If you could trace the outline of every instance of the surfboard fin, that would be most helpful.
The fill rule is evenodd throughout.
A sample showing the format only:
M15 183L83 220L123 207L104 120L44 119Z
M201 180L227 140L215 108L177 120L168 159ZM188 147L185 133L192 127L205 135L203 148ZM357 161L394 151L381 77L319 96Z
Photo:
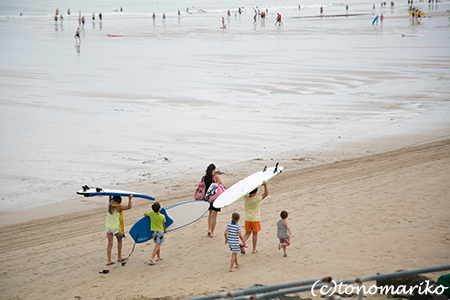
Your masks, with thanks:
M263 172L265 172L267 168L267 166L265 166L262 171Z
M82 186L82 190L85 191L89 190L90 189L89 186L85 185L86 186Z
M272 173L276 173L278 169L279 162L277 162L275 166L274 172Z
M96 192L101 192L104 190L102 188L98 187L96 188Z

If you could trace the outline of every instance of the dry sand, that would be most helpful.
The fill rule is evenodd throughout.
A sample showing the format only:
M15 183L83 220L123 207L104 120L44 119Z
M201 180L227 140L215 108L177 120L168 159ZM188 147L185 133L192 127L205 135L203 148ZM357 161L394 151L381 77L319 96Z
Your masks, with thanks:
M414 136L349 145L342 148L293 156L281 161L286 171L269 182L270 196L261 203L262 229L259 238L259 253L238 256L242 265L236 273L228 272L230 253L223 240L223 231L233 212L243 213L243 202L239 201L224 209L219 215L215 239L206 237L206 216L189 227L167 234L162 250L163 261L154 266L148 266L147 262L153 248L151 243L139 244L127 264L122 267L118 262L112 267L106 267L106 236L104 232L105 198L81 199L35 211L10 216L1 220L2 225L0 256L0 299L151 299L156 298L177 299L249 287L254 284L273 284L329 276L339 280L390 272L448 264L450 260L449 202L450 172L450 135L447 128L441 134ZM160 187L157 198L165 207L192 199L193 191L201 174L179 178L179 185L166 183L166 188ZM284 258L277 248L276 225L281 209L290 212L289 222L293 232L292 244L288 249L288 257ZM225 170L221 176L228 186L265 164L270 165L275 162L254 160L243 166L235 166ZM149 201L136 199L132 210L125 212L126 231L151 207ZM124 241L123 251L125 256L130 252L133 244L130 237ZM108 268L111 272L105 276L97 272ZM146 192L150 187L140 186L140 191ZM435 273L428 275L435 279L441 274ZM113 250L113 256L117 254L115 244Z

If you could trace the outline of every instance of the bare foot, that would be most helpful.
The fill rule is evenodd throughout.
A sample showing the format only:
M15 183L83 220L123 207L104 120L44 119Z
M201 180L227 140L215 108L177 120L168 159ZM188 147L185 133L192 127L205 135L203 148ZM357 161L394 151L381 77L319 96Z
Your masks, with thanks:
M232 268L231 267L229 271L231 272L235 272L236 270Z

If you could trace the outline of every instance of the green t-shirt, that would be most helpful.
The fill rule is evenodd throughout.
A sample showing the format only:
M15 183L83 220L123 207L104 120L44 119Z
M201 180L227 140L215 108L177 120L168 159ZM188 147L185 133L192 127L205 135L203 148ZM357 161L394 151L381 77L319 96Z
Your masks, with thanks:
M166 219L164 215L160 213L157 213L153 211L151 211L146 214L146 215L150 217L151 221L150 230L153 231L164 231L164 227L163 225L166 221Z

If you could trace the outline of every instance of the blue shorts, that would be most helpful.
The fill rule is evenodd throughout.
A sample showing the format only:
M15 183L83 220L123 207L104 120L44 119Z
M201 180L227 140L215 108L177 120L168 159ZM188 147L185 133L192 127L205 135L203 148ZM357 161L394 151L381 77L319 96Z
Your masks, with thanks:
M153 234L153 239L154 243L163 243L164 241L164 231L154 231Z

